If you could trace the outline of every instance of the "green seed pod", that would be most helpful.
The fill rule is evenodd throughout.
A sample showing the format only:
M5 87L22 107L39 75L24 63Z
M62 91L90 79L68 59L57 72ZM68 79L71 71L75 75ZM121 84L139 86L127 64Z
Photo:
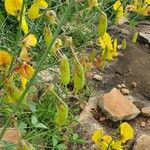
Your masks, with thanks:
M18 101L18 100L20 97L22 93L15 84L12 79L6 79L8 80L4 80L4 84L3 84L6 91L8 95L14 102Z
M132 43L135 44L137 42L138 36L138 32L135 32L133 35L132 39Z
M67 59L66 55L62 55L60 62L60 80L62 84L66 86L69 82L70 80L70 67L68 57Z
M101 36L102 36L106 33L107 29L107 15L102 11L101 10L98 18L98 35Z
M47 48L50 43L52 39L53 38L52 33L49 27L47 26L45 26L44 29L44 38L46 46L47 46Z
M61 103L60 101L58 105L57 103L57 112L55 120L55 122L57 126L61 126L66 122L68 115L68 106L65 104L67 103L65 103L61 101Z
M78 60L74 60L74 67L73 74L74 88L75 92L76 92L82 89L85 83L85 76L84 69L80 62Z
M95 48L93 49L92 50L89 57L89 61L92 62L93 62L96 57L96 49Z
M24 140L21 140L17 148L17 150L35 150L35 149L32 144Z
M126 39L123 39L122 42L121 47L122 49L126 49Z

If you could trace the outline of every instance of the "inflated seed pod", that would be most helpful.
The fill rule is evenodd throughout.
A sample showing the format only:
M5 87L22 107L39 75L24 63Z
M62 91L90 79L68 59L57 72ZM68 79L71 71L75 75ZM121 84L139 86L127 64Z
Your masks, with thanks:
M20 97L22 93L15 84L12 79L6 79L5 81L4 79L3 86L4 84L4 89L5 89L8 95L13 101L14 102L18 101L18 100Z
M132 39L132 43L134 43L134 45L137 41L138 37L138 32L135 32L133 35Z
M52 33L49 27L47 26L45 26L44 29L44 38L46 46L47 46L47 48L50 43L52 39L53 38Z
M60 80L63 85L67 85L69 83L70 79L70 68L69 61L65 54L64 53L61 57L60 62Z
M98 19L98 35L101 36L102 36L106 33L107 29L107 14L106 16L105 12L101 11L100 12Z
M74 88L75 92L76 92L82 89L85 83L85 76L84 69L80 62L76 59L75 58L74 63L73 78L74 84Z
M68 107L65 102L61 101L57 104L57 112L55 120L55 122L57 126L61 126L66 122L68 115Z
M126 49L126 39L123 39L121 45L121 47L122 49Z
M21 140L19 143L19 144L16 150L35 150L35 149L32 144L24 140Z

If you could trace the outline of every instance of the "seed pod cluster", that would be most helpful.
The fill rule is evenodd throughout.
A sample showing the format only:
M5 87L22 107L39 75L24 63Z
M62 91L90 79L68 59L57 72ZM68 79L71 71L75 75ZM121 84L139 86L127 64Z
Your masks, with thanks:
M32 144L24 140L21 140L16 150L35 150L35 149Z
M101 36L102 36L106 33L107 29L107 15L102 11L101 10L98 18L98 35Z
M84 69L80 62L78 61L80 60L75 59L74 62L73 78L74 84L74 88L75 92L76 92L82 89L84 85L85 81L85 76Z
M65 54L64 53L61 57L60 62L60 80L62 84L66 86L68 84L70 80L70 68L69 61Z

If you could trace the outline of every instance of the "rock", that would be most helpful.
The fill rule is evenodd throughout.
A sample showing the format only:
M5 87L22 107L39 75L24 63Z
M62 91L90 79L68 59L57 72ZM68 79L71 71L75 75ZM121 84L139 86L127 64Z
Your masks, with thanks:
M145 127L146 125L147 124L143 121L142 123L141 121L141 127Z
M139 41L140 41L146 44L150 45L150 34L145 33L141 32L139 32Z
M150 150L150 136L145 134L142 134L136 141L133 147L133 150Z
M125 84L121 84L122 88L125 88L126 87Z
M93 79L100 81L104 80L103 79L103 77L97 74L95 74L94 76L93 74Z
M150 117L150 106L146 106L148 107L143 107L142 110L142 115L148 117Z
M15 128L8 128L5 133L2 139L4 141L8 142L9 143L18 144L19 141L18 132ZM0 144L0 148L1 148L4 146ZM1 131L3 129L1 128L0 128Z
M122 88L121 91L123 95L129 95L130 93L130 91L128 89L124 88Z
M140 112L138 108L128 99L123 95L122 94L118 89L114 88L108 93L104 94L103 98L102 99L101 101L100 99L99 105L102 110L110 119L114 121L125 120L129 120L134 118L140 114Z
M135 88L137 87L137 83L136 82L132 82L132 87Z
M120 89L122 88L122 87L119 83L117 87Z

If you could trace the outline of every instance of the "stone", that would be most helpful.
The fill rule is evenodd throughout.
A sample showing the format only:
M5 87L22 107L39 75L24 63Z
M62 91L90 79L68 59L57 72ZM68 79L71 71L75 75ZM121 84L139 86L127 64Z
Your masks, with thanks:
M17 130L14 128L8 128L5 133L2 139L4 141L8 142L9 143L18 144L19 140L19 138L18 134L19 134ZM2 146L4 145L0 144L0 148L4 147ZM0 128L1 131L3 129L1 128Z
M97 74L93 75L93 79L100 81L104 80L102 79L104 78L100 75Z
M146 125L147 124L143 121L142 123L141 121L141 127L145 127Z
M132 82L132 87L135 88L137 87L137 83L136 82Z
M122 88L121 91L123 95L129 95L130 93L130 91L128 89L124 88Z
M114 121L125 120L130 120L136 117L140 114L140 110L128 99L116 88L114 88L108 93L104 94L102 98L99 103L99 105L102 110L110 119Z
M133 147L133 150L150 150L150 136L145 134L142 134L136 141Z
M148 107L143 107L142 110L142 115L148 117L150 117L150 106L146 106Z

